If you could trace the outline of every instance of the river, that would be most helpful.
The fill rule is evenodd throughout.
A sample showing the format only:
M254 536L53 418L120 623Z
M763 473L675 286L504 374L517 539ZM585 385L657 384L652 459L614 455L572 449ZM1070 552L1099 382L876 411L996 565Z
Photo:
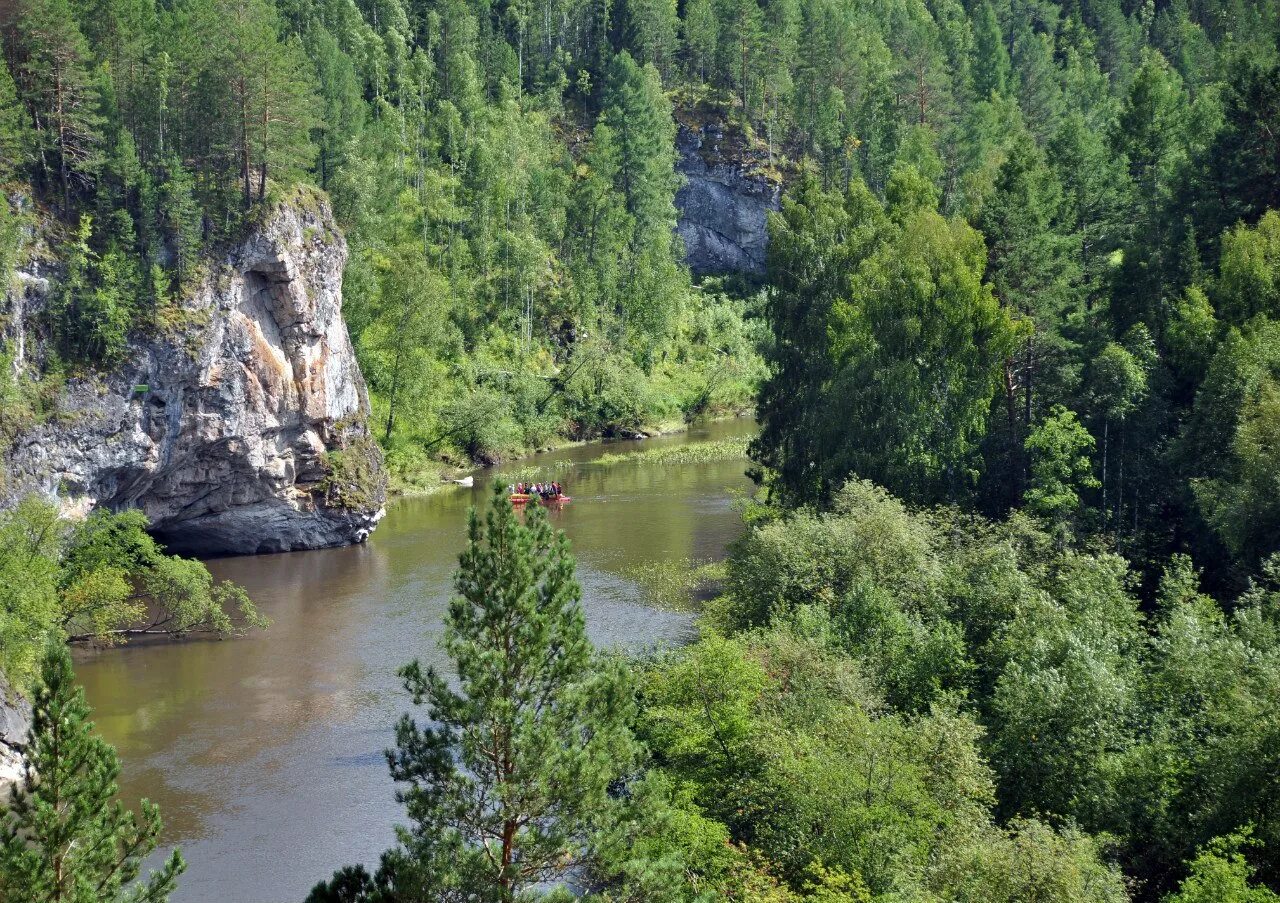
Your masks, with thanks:
M241 583L273 623L266 631L227 641L198 640L110 649L81 655L77 667L102 735L117 747L122 760L121 792L129 806L143 796L161 805L166 849L179 844L189 864L173 903L300 903L314 883L346 863L376 864L379 852L393 844L393 825L404 820L383 758L399 714L410 707L394 671L412 658L441 664L437 643L469 506L484 502L488 490L478 478L476 487L395 501L372 538L360 547L210 561L214 575ZM574 500L551 517L573 542L589 633L597 646L643 646L680 642L691 634L690 616L646 606L643 589L625 576L635 566L666 560L717 558L742 527L731 505L731 489L747 489L743 461L677 465L626 463L591 466L602 454L745 435L755 428L749 420L712 423L685 434L632 443L581 446L545 454L516 466L573 462L553 470Z

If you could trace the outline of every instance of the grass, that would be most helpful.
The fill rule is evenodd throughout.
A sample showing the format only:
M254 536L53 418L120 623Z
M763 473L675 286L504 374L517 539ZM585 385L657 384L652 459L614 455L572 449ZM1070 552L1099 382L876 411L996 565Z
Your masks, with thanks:
M610 466L625 463L644 465L679 466L683 465L715 463L745 458L749 437L739 437L724 440L645 449L621 454L606 454L589 463L602 466Z

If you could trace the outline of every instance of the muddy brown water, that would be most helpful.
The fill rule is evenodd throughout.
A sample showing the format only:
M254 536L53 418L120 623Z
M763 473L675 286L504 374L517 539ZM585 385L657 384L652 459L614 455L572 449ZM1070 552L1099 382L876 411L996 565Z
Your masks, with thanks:
M485 501L488 480L477 479L475 487L396 501L368 544L354 548L214 560L210 570L244 585L273 624L266 631L235 640L182 642L113 649L83 655L77 667L102 734L118 748L122 761L121 793L130 806L143 796L159 804L165 823L165 851L179 844L189 864L174 903L300 903L313 884L346 863L376 864L379 853L393 843L393 825L404 821L384 759L397 717L411 707L394 671L412 658L443 664L437 645L469 506ZM572 461L575 467L554 469L574 501L551 516L573 542L589 633L597 645L639 647L683 642L692 632L690 616L648 606L643 589L626 576L633 567L666 560L717 558L742 528L731 495L749 487L740 461L670 466L628 462L604 467L590 464L603 454L734 437L752 433L754 424L743 420L708 424L689 433L642 442L584 446L546 454L516 466Z

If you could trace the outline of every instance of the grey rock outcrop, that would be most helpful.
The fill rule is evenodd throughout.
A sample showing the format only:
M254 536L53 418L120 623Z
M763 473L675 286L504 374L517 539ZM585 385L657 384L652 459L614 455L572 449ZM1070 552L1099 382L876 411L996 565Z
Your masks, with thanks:
M780 185L757 169L742 148L743 142L726 133L725 127L716 120L703 124L679 124L677 135L677 170L684 176L684 183L677 193L678 231L685 244L687 262L692 272L699 275L719 275L733 273L760 275L765 270L767 243L767 212L779 209Z
M23 776L25 764L25 751L31 724L31 703L13 689L4 676L0 674L0 793L17 783Z
M270 211L248 237L208 272L182 307L183 326L131 343L125 362L113 372L69 380L55 416L20 436L6 455L9 498L34 490L59 501L65 510L140 508L149 518L154 532L174 549L191 554L260 553L340 545L365 540L381 515L386 490L380 453L368 435L368 396L341 313L342 274L348 252L325 199L301 188ZM17 329L29 333L49 282L30 272L17 281L24 299Z

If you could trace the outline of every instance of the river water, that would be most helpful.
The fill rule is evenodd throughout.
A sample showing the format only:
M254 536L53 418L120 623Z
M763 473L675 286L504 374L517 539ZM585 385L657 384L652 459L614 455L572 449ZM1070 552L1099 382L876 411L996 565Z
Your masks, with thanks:
M403 820L383 756L398 716L410 706L394 672L411 658L442 664L437 645L469 506L485 502L488 488L478 485L395 502L370 541L360 547L210 561L214 575L243 584L272 623L266 631L228 641L197 640L105 650L83 656L77 666L102 735L119 749L123 765L121 793L129 806L146 796L162 808L166 846L180 845L189 865L174 903L299 903L313 884L346 863L376 864L378 854L393 843L393 825ZM717 558L741 529L730 492L748 487L742 461L672 466L633 462L595 467L590 462L606 453L740 436L754 430L749 420L713 423L683 435L632 443L584 446L548 453L523 464L575 463L553 470L574 500L551 517L573 542L589 633L598 646L644 646L680 642L691 633L690 617L646 606L643 589L625 576L636 566L672 559Z

